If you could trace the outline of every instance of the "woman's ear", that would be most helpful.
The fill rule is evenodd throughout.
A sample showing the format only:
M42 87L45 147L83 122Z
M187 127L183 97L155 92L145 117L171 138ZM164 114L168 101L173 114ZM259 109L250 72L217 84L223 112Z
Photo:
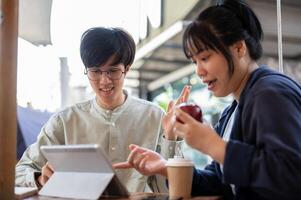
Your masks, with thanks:
M247 51L247 49L246 44L244 40L239 40L241 41L238 41L233 45L235 53L237 53L238 57L242 57L245 56L245 55Z

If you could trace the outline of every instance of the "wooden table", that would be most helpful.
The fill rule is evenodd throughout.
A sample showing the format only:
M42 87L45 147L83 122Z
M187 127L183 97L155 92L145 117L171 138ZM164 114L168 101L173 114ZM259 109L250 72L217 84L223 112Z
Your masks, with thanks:
M112 197L114 198L108 197L102 198L100 199L104 199L125 200L168 200L168 196L167 194L151 193L132 193L129 198L120 198ZM25 200L71 200L71 199L48 197L36 195L32 197L25 198ZM223 198L216 196L202 196L198 197L194 197L190 199L197 200L220 200Z

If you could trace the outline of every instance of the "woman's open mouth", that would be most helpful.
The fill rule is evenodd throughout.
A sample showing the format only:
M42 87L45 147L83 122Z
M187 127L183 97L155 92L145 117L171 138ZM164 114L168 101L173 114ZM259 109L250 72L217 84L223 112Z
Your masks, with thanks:
M218 79L213 79L215 80L209 81L207 82L208 86L208 90L213 90L213 88L214 88L216 84L215 84L217 80Z

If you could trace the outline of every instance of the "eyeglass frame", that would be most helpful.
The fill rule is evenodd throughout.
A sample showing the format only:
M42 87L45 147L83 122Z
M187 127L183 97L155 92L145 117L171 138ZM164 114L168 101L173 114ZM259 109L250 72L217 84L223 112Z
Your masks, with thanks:
M90 70L89 69L85 67L84 72L85 75L87 75L88 79L92 81L99 81L101 77L103 74L103 72L105 76L111 80L119 80L122 76L123 73L124 75L126 71L118 68L114 68L114 70L123 72L121 73L119 78L117 78L113 79L110 75L110 71L112 70L107 70L103 71L98 68L100 67L96 68L92 68L91 66ZM92 70L98 73L100 72L100 74L99 74L97 79L95 80L96 79L91 79L88 74L89 70L90 71L92 71Z

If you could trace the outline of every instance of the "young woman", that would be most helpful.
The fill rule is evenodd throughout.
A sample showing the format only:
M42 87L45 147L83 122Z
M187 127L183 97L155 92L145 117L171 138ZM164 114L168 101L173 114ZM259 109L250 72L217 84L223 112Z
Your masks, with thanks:
M227 199L300 199L301 193L301 88L295 81L284 75L272 70L266 66L259 66L256 62L262 55L261 41L263 34L259 20L254 13L245 2L237 0L226 0L201 12L195 21L190 24L184 34L183 43L185 55L196 64L196 72L212 93L218 97L224 97L230 95L234 96L234 101L222 114L214 130L207 123L200 123L179 109L175 109L174 116L168 122L173 128L172 134L183 137L190 146L212 157L214 161L203 170L194 170L192 195L220 195ZM146 149L132 145L132 151L127 162L115 165L116 168L134 167L142 173L147 175L158 173L166 176L165 160L158 154ZM177 122L176 117L184 123Z

